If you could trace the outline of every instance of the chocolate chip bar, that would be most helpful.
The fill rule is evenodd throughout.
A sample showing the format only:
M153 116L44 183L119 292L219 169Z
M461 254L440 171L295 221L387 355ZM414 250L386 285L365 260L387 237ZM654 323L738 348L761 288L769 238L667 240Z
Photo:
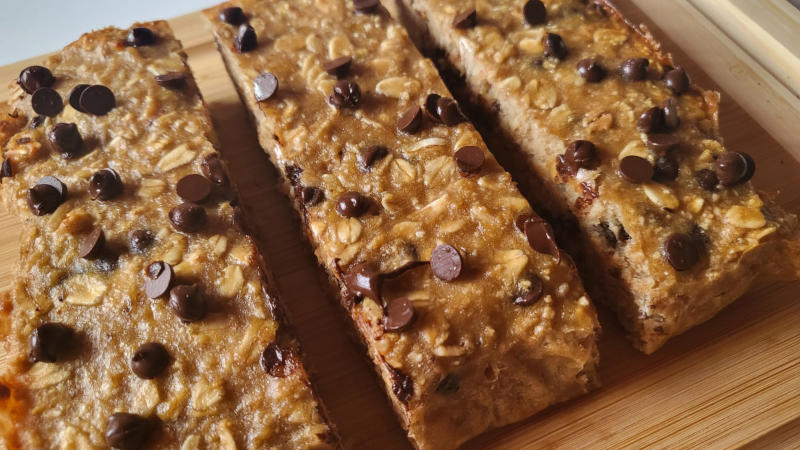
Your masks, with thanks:
M321 265L327 270L383 381L387 391L414 445L424 449L451 449L485 430L525 418L549 405L583 393L596 383L598 322L570 259L556 247L551 226L537 215L487 149L479 134L464 118L430 61L420 56L403 29L377 1L249 0L225 4L205 11L215 30L218 46L242 98L254 117L262 146L281 171Z
M38 66L25 67L12 87L12 100L0 112L0 141L3 145L2 196L8 210L23 220L18 273L10 298L0 305L3 363L0 369L0 448L183 448L286 448L333 447L335 442L301 364L297 346L285 329L273 293L273 284L250 238L240 231L228 176L217 152L211 121L181 49L166 22L151 22L125 30L109 28L87 34Z
M692 85L689 74L664 53L646 29L632 26L608 2L575 0L513 1L402 0L400 8L410 27L420 34L420 43L428 36L445 55L444 65L464 74L467 94L477 100L477 107L492 124L485 127L489 134L502 135L516 146L516 155L534 176L532 195L561 222L577 223L578 233L566 235L591 291L617 311L635 346L647 353L657 350L671 337L705 321L745 292L754 281L767 275L796 279L800 270L796 218L781 212L758 195L749 182L756 167L749 155L726 150L719 135L717 118L719 94Z

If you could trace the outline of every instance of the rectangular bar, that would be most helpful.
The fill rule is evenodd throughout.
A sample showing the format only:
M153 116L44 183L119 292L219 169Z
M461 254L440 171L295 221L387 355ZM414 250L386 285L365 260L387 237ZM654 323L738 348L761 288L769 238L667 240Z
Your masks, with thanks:
M3 148L2 195L7 209L24 221L17 278L10 296L0 306L3 361L0 371L0 447L7 448L201 448L276 448L335 447L335 438L312 391L295 342L285 328L273 292L275 286L251 239L238 229L229 179L217 153L212 123L178 42L165 21L137 24L129 30L109 28L87 34L38 66L27 67L12 88L11 102L0 110L0 142Z
M418 53L402 27L376 2L356 2L337 0L258 1L244 0L209 9L205 12L215 29L218 46L242 98L254 116L261 144L281 171L320 263L341 290L341 302L350 314L413 444L424 449L451 449L485 430L525 418L549 405L586 392L596 381L598 322L573 265L549 237L549 225L533 216L531 207L487 150L477 131L465 121L432 64ZM536 252L516 224L526 225Z
M706 320L744 293L754 281L767 275L796 280L800 271L796 220L762 199L748 182L755 167L749 156L725 150L719 135L717 117L720 94L696 87L645 29L632 26L608 2L572 0L528 1L478 1L468 6L457 0L402 0L399 8L406 23L426 42L445 51L447 64L466 76L466 88L487 120L486 131L509 139L536 188L530 193L560 221L577 222L581 236L563 234L566 248L581 261L582 274L595 296L615 309L636 347L649 354L672 337ZM456 27L456 16L471 16L470 22Z

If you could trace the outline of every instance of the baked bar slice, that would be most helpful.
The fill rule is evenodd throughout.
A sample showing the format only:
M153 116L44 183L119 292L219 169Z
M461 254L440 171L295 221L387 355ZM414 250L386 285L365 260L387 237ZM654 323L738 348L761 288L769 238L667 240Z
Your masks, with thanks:
M451 449L487 429L523 419L549 405L586 392L596 381L598 322L570 259L556 247L549 224L536 217L509 177L488 152L478 132L466 121L431 63L418 53L405 32L376 1L251 0L228 3L205 11L215 29L218 46L242 98L255 119L261 144L281 171L319 260L341 291L341 300L358 330L413 443L421 449Z
M237 211L231 204L229 180L216 149L212 123L177 40L166 22L151 22L125 30L109 28L87 34L38 66L27 67L13 86L11 100L0 117L3 148L2 196L8 210L23 220L18 275L10 296L1 306L3 363L0 369L1 448L292 448L334 446L333 436L308 382L296 345L282 323L273 292L274 285L250 238L237 229Z
M705 321L744 293L755 280L771 275L789 279L797 278L800 262L795 217L784 214L760 197L748 181L756 168L750 156L726 150L719 134L717 117L720 95L692 85L688 74L663 52L646 29L632 26L608 2L575 0L513 1L402 0L400 13L422 41L442 49L444 65L465 75L466 94L476 100L478 110L487 120L486 133L512 142L513 154L533 177L531 193L559 222L578 225L579 233L565 234L564 245L577 259L591 293L615 309L636 347L650 354L672 337Z

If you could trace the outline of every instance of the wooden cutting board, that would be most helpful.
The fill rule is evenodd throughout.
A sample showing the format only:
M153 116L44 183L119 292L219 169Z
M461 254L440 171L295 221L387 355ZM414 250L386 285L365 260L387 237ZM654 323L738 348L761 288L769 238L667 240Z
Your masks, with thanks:
M675 339L654 355L644 356L631 348L610 313L601 311L604 333L601 344L601 376L604 387L591 394L548 410L524 422L483 435L465 446L471 449L494 449L548 447L676 447L727 448L749 444L752 448L800 446L800 284L762 284L706 324ZM257 144L255 133L217 54L208 29L198 12L170 20L189 56L189 61L213 116L224 154L229 159L249 215L255 219L262 250L272 265L290 319L305 350L312 378L348 449L410 448L360 347L350 336L349 326L335 299L326 291L324 277L303 237L287 200L278 192L276 173ZM800 212L800 164L725 94L721 113L723 133L730 149L750 152L759 164L754 183L767 191L783 191L779 202L791 211ZM0 289L7 289L12 278L20 226L18 220L0 212ZM730 81L731 75L706 64L696 64L665 38L665 44L701 85L718 88L699 68L715 69L715 79ZM648 22L659 37L666 37L628 0L615 2L636 22ZM42 59L37 58L0 68L0 80L14 80L21 69ZM765 96L764 91L737 92L738 96ZM632 0L644 7L662 0ZM683 27L681 33L703 32ZM0 101L8 94L2 90Z

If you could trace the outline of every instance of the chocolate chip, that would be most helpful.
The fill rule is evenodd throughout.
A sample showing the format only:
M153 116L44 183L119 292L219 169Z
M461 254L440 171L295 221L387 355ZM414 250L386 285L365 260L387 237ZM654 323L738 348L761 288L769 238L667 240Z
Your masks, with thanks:
M39 326L33 332L30 337L30 349L29 358L31 362L42 362L53 363L64 359L67 353L71 351L75 346L77 342L75 331L65 324L49 322Z
M175 276L171 265L162 261L154 261L146 267L145 288L145 292L148 297L152 299L158 298L166 294L171 289Z
M371 13L376 11L380 5L379 0L353 0L353 5L355 10L360 13Z
M678 128L680 124L680 119L678 115L678 108L677 101L673 98L669 98L664 101L662 107L664 114L664 124L667 130L672 131Z
M257 38L256 33L253 27L246 23L240 24L234 39L234 45L238 53L245 53L254 50L257 46Z
M679 146L680 142L679 138L673 134L659 133L652 133L647 135L646 143L647 147L659 153L664 153Z
M755 168L753 160L747 154L731 151L726 151L719 155L716 160L713 167L719 181L724 186L732 186L747 182L753 175Z
M693 238L686 234L676 233L669 236L662 247L662 254L669 264L677 271L684 271L689 269L697 263L700 257L698 249Z
M47 134L49 140L54 150L61 154L66 159L72 159L78 156L83 152L84 144L82 137L75 123L58 123L51 128Z
M157 40L156 34L148 28L144 27L135 27L129 31L126 41L127 45L134 47L147 46L153 45Z
M442 97L437 100L437 106L436 108L439 119L442 123L448 126L453 126L466 120L463 114L459 108L457 102L451 98L446 97Z
M397 122L397 129L401 132L408 134L413 134L420 130L422 122L422 112L420 106L413 106L400 116Z
M453 27L461 29L465 29L472 28L476 25L477 21L477 13L475 8L472 8L457 14L454 18L452 22Z
M130 247L133 252L138 254L142 254L154 243L155 239L155 235L151 231L147 230L136 230L131 234L130 241Z
M30 209L35 215L39 216L51 213L57 209L63 202L62 196L56 188L50 185L44 184L38 184L29 189L27 196L27 202Z
M243 23L247 20L245 15L241 7L228 7L221 10L219 16L220 20L228 24L233 25L239 25Z
M537 252L551 255L560 261L560 252L555 239L555 234L550 224L539 218L531 218L525 222L525 232L529 245Z
M535 218L538 219L538 217L535 217L531 214L523 214L519 216L518 216L515 221L515 225L518 230L519 231L524 234L525 232L525 227L528 221Z
M219 186L226 186L228 183L228 178L226 172L220 159L219 154L215 153L211 153L203 159L201 166L203 173L211 182Z
M654 174L654 169L651 163L647 159L634 155L630 155L622 159L619 164L619 172L623 178L632 183L642 183L651 180Z
M461 148L454 154L454 158L459 169L463 174L473 174L479 172L485 161L485 155L483 151L480 147L472 146L466 146Z
M106 239L102 228L98 227L94 227L91 232L82 239L78 249L78 253L81 258L88 259L95 259L101 255L105 248Z
M598 82L604 79L606 75L606 70L596 59L588 58L578 62L577 69L582 78L591 83Z
M386 314L384 318L384 330L393 332L401 331L409 326L415 318L415 309L413 304L407 297L401 297L390 300L386 307Z
M208 309L207 301L200 291L197 285L194 284L190 285L177 285L170 290L170 294L169 305L175 314L185 323L195 322L201 320L207 315Z
M708 191L714 191L719 184L719 180L715 171L711 169L701 169L695 173L695 178L700 186L704 189Z
M528 0L523 8L523 16L525 23L531 26L534 26L542 24L546 21L546 9L541 0Z
M360 153L360 161L362 169L368 172L376 162L383 158L388 154L388 150L385 146L379 145L373 145L362 149Z
M301 193L301 199L306 206L313 206L319 204L324 198L324 193L320 188L312 186L307 186L302 188Z
M184 88L186 84L187 78L185 73L181 72L169 72L165 74L156 75L154 78L157 84L165 88L170 89L176 90Z
M433 274L438 278L447 281L451 281L455 279L461 274L462 268L462 259L458 251L452 246L445 244L440 244L432 251L430 263Z
M88 190L92 198L98 200L105 201L113 199L121 195L123 188L122 182L118 173L114 170L110 168L106 168L96 172L90 177Z
M515 297L513 301L514 304L520 306L529 306L535 304L541 297L543 293L543 283L540 278L532 274L527 280L531 283L523 287Z
M623 78L629 81L640 81L647 78L649 64L649 60L645 58L631 58L624 61L620 66L620 70Z
M212 190L211 182L203 176L198 174L190 174L180 179L176 186L176 192L184 201L192 203L201 203L208 199Z
M679 174L679 164L673 155L669 154L666 154L657 158L654 168L653 180L661 183L675 180Z
M445 395L452 394L456 392L460 389L460 383L458 377L453 374L448 374L437 384L436 391L439 394Z
M596 146L592 142L585 140L577 140L572 142L568 145L564 155L564 162L569 169L571 174L576 174L579 168L588 169L592 169L596 168L598 161L597 154L598 154Z
M553 33L548 33L543 37L544 52L544 56L558 58L556 59L562 60L566 58L568 51L565 43L560 35Z
M207 220L207 215L205 209L197 205L187 203L183 203L170 210L169 215L169 219L174 228L183 232L197 232L205 227Z
M360 103L361 97L361 91L358 85L354 82L347 80L340 80L335 85L329 98L329 102L336 107L355 108Z
M37 115L32 119L29 125L30 130L31 129L35 129L39 127L43 124L45 120L44 116Z
M352 56L344 56L323 63L322 66L325 71L329 74L337 77L338 78L343 78L349 73L353 60Z
M680 68L676 68L669 71L664 75L664 79L667 86L675 95L680 95L688 91L690 86L690 81L684 69Z
M9 159L4 159L1 166L0 167L0 180L1 182L3 178L9 178L13 176L12 169L11 160Z
M65 184L57 178L52 176L46 176L39 179L36 184L39 185L48 185L56 189L60 197L61 201L67 200L66 199L68 192Z
M76 110L80 112L85 112L80 105L80 97L85 89L91 85L85 84L77 84L71 91L69 95L69 99L68 100L70 105Z
M63 108L63 100L56 90L47 87L43 87L35 91L31 97L32 107L35 112L40 115L49 117L53 117L59 114Z
M351 295L368 297L374 300L379 301L381 297L382 277L378 269L374 264L367 262L363 262L354 265L345 273L342 275L344 283Z
M665 122L664 111L658 107L652 107L640 115L637 125L640 132L645 133L657 133L665 130Z
M50 87L55 83L55 79L50 70L42 66L37 66L35 65L24 68L20 73L17 81L20 87L28 94L32 94L42 87Z
M137 450L143 447L148 440L152 432L152 426L149 420L139 415L121 412L118 412L111 415L107 422L105 434L106 441L109 446L122 450Z
M392 380L392 392L401 403L407 404L414 394L414 387L412 378L400 370L392 367L387 363L385 364L390 372Z
M295 367L293 352L289 349L281 348L277 342L271 342L261 354L260 363L262 368L272 377L281 378L288 376L294 371Z
M352 217L358 217L366 213L369 205L367 200L364 196L357 192L349 191L339 196L337 200L336 210L341 216L349 218Z
M440 95L435 93L430 93L426 98L424 105L426 114L435 122L440 122L440 120L437 108L438 102L441 97Z
M164 372L168 366L170 361L170 356L166 348L161 344L154 342L150 342L142 345L138 348L132 357L131 362L131 368L135 375L143 379L151 379L155 378Z
M278 80L274 74L267 72L263 72L254 79L254 94L257 101L260 102L271 98L276 92L278 88Z
M85 89L82 93L79 100L80 106L85 112L98 116L102 116L106 114L115 107L116 103L114 94L108 87L101 85L92 85Z

